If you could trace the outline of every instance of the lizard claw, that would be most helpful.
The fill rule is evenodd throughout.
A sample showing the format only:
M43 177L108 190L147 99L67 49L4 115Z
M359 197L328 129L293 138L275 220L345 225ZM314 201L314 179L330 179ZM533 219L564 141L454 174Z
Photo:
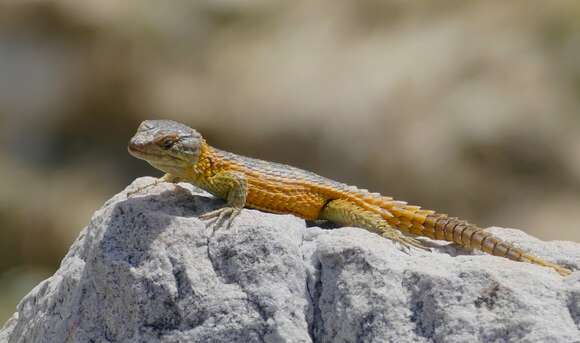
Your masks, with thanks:
M204 220L208 220L208 226L213 226L217 227L221 223L225 221L224 228L229 229L234 219L240 214L241 210L240 208L230 207L224 207L219 209L209 212L199 216L200 219Z
M157 179L153 182L143 186L138 187L132 190L127 192L126 195L127 198L131 198L134 195L140 193L145 190L149 188L154 187L161 183L162 181L161 179Z
M169 174L165 174L165 175L159 178L155 179L152 183L142 186L138 187L135 189L130 191L126 193L127 199L131 197L135 194L140 193L145 190L149 188L154 187L158 185L163 182L167 182L176 184L180 179L174 176Z
M431 251L431 249L427 247L420 241L414 238L406 236L397 231L393 229L388 230L382 233L382 237L389 239L400 245L405 253L409 254L411 248L416 248L425 251Z

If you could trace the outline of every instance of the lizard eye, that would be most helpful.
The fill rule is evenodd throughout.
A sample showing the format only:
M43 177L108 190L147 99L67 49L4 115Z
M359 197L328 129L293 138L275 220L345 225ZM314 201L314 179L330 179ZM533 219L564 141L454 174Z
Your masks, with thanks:
M162 148L167 149L171 148L175 143L175 139L172 137L164 137L164 138L160 140L158 144L162 147Z

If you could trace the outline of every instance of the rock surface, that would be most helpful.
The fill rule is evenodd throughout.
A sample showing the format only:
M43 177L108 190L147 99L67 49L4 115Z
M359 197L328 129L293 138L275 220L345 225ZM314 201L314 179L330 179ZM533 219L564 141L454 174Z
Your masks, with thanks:
M276 215L245 209L230 229L211 230L196 217L200 214L223 203L188 185L159 184L126 197L127 193L152 182L153 178L140 178L98 210L71 248L56 274L33 289L18 305L17 311L0 332L0 342L406 342L580 342L580 271L564 279L549 269L464 251L446 243L430 242L434 252L412 251L410 255L399 250L389 241L357 228L324 229L306 226L304 221L289 215ZM544 258L576 269L580 269L580 244L569 242L542 242L516 230L493 228L493 232Z

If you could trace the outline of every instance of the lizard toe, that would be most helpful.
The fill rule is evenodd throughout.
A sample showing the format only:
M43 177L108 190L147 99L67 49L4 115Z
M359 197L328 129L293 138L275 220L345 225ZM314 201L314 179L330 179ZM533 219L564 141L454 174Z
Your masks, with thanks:
M231 207L224 207L219 209L209 212L199 216L200 219L207 221L207 226L214 227L222 226L220 225L225 222L224 228L229 229L233 221L240 213L242 209Z
M422 242L414 238L406 236L399 232L393 229L388 230L382 233L382 237L389 239L398 244L402 248L401 250L406 253L409 254L412 248L414 248L425 251L431 251L431 249L422 244Z

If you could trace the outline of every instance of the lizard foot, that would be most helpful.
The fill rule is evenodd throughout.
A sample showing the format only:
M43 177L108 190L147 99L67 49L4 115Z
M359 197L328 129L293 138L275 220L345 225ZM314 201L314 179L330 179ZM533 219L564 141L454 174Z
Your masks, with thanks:
M382 233L382 237L389 239L400 245L404 248L404 252L408 253L412 247L425 251L431 251L431 249L422 244L422 242L414 238L403 235L402 233L394 229L390 229Z
M179 182L179 178L173 176L169 174L165 174L165 175L161 177L156 179L151 183L137 188L131 191L127 192L127 198L129 198L138 193L140 193L145 190L149 188L154 187L158 185L163 182L175 183L175 184Z
M240 214L241 210L240 208L232 207L224 207L219 209L209 212L199 216L200 219L204 220L208 220L208 226L212 226L216 227L220 225L221 223L225 221L225 228L229 229L234 219Z
M156 179L155 181L149 184L142 186L139 187L131 191L127 192L126 196L129 198L136 194L140 193L145 190L156 186L162 182L161 179Z

